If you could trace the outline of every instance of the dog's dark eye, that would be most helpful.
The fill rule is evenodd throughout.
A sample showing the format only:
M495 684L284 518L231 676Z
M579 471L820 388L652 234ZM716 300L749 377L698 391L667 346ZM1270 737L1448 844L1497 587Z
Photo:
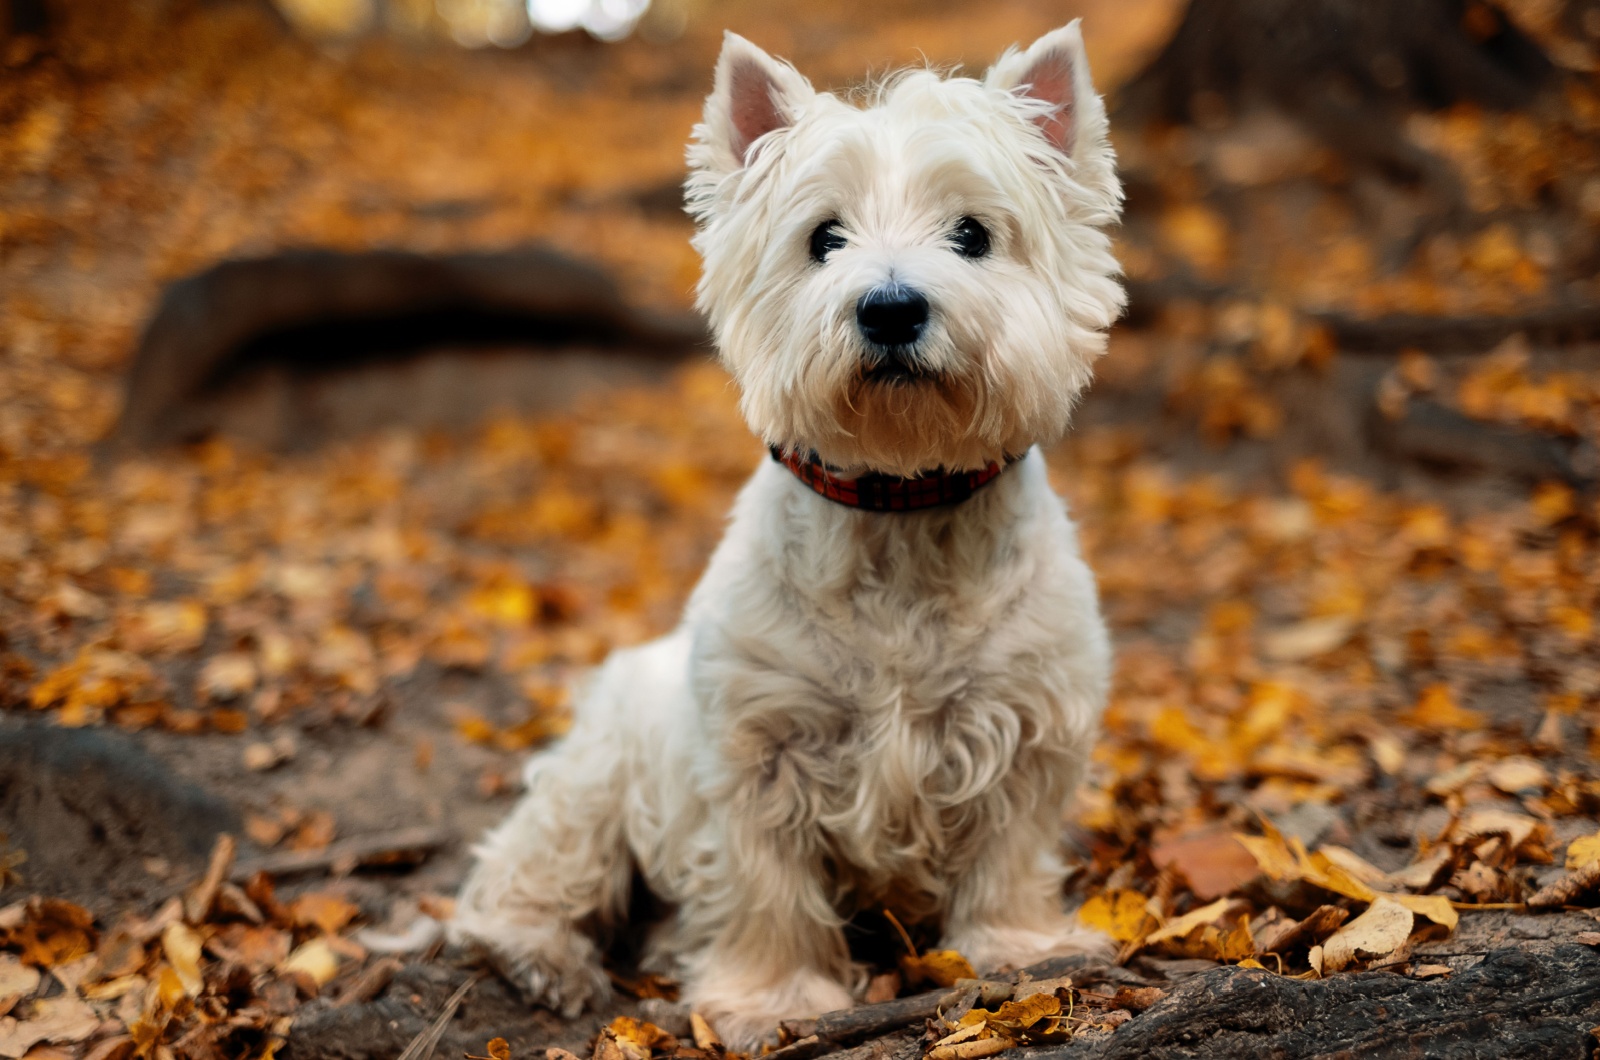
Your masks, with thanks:
M823 262L831 252L841 249L846 245L846 239L839 220L828 220L819 225L810 235L809 252L812 259L817 262Z
M986 228L973 217L963 217L957 224L951 238L956 250L962 256L972 260L986 256L990 249L990 237Z

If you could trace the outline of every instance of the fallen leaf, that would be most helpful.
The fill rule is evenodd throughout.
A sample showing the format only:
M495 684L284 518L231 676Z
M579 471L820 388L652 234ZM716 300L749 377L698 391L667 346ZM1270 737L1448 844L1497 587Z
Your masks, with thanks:
M988 1020L990 1024L1013 1030L1024 1030L1031 1027L1042 1019L1057 1015L1062 1011L1061 1000L1052 993L1038 992L1020 1000L1014 1000L1003 1002Z
M973 1040L951 1045L935 1046L926 1055L927 1060L972 1060L993 1055L1012 1047L1014 1043L1002 1036Z
M167 925L162 934L162 946L165 957L182 984L185 993L191 998L199 996L205 986L199 963L203 942L197 931L180 921Z
M1600 860L1600 832L1591 835L1579 837L1569 843L1566 851L1564 867L1569 871L1581 869Z
M1487 770L1486 777L1491 784L1506 794L1514 795L1531 791L1542 791L1550 785L1549 771L1540 763L1525 756L1512 756L1499 760Z
M914 984L926 981L942 987L952 987L958 980L976 978L976 973L965 957L954 950L933 950L918 956L906 955L901 958L901 969L910 983Z
M1148 898L1133 890L1118 890L1098 893L1086 900L1078 911L1078 917L1085 924L1105 933L1118 942L1128 942L1142 937L1158 923L1148 910Z
M1413 913L1453 931L1458 925L1459 915L1448 899L1440 895L1417 895L1396 893L1384 896L1385 899L1391 900L1403 906Z
M27 1019L20 1020L11 1016L0 1017L0 1057L16 1060L24 1056L38 1043L75 1043L87 1040L99 1027L101 1021L90 1006L76 997L62 996L35 1002Z
M1323 971L1337 972L1357 963L1389 955L1407 942L1415 920L1411 911L1385 895L1379 898L1363 913L1339 929L1322 946Z
M14 954L0 953L0 1016L7 1015L19 1000L32 994L38 988L42 977L38 970L22 963Z
M1196 898L1204 903L1232 893L1259 873L1260 869L1249 851L1226 826L1218 825L1188 831L1164 838L1157 838L1150 850L1151 862L1158 868L1170 868L1182 874Z
M675 1052L678 1047L678 1040L674 1035L651 1023L626 1016L619 1016L605 1028L605 1032L614 1038L626 1060L647 1060L654 1052Z
M1278 662L1300 662L1327 654L1341 647L1349 641L1356 628L1356 621L1346 614L1308 619L1267 634L1263 639L1263 653Z
M304 974L317 986L321 987L334 978L340 965L340 957L325 937L318 936L300 945L279 965L279 971L286 974Z
M1337 906L1325 905L1319 907L1302 920L1282 922L1269 932L1263 934L1258 942L1262 953L1286 953L1297 947L1318 945L1346 922L1350 911Z
M360 908L338 895L325 891L306 893L289 904L290 916L296 925L304 927L314 927L328 934L334 934L347 925L360 913Z
M1242 910L1246 904L1234 899L1223 898L1171 920L1146 936L1145 945L1151 946L1170 940L1182 939L1198 928L1211 925Z

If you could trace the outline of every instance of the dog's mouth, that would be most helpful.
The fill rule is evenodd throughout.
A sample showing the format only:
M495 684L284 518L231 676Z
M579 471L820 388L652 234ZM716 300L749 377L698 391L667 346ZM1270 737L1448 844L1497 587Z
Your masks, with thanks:
M863 363L862 378L867 383L898 387L937 382L938 374L921 365L909 349L889 348Z

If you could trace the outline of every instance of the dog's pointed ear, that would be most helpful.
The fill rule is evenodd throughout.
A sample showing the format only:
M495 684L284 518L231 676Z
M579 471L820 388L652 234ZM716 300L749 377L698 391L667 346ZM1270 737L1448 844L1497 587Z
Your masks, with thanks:
M987 85L1047 104L1049 109L1037 112L1034 120L1049 143L1077 162L1104 143L1106 122L1104 106L1093 87L1078 19L1037 39L1026 51L1009 50L990 68L984 81Z
M730 173L752 161L751 149L765 135L792 125L803 102L815 94L809 82L790 65L774 58L744 38L727 31L715 75L714 89L706 101L703 126L696 132L711 156L702 160L709 168Z

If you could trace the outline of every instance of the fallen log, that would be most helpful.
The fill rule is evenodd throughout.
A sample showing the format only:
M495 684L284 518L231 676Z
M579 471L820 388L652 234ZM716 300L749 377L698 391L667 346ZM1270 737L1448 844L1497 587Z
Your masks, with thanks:
M235 865L228 877L235 882L246 882L259 872L273 878L316 872L344 873L357 868L418 863L430 853L447 845L456 837L448 829L420 826L352 837L334 842L319 850L282 852L242 861Z
M1233 1060L1266 1055L1284 1060L1331 1060L1342 1057L1513 1060L1578 1060L1589 1057L1594 1043L1589 1029L1600 1022L1600 953L1588 946L1562 945L1549 952L1507 948L1491 951L1480 964L1442 979L1417 980L1380 972L1336 976L1318 981L1300 981L1263 971L1227 967L1186 980L1160 1002L1103 1040L1074 1042L1027 1052L1026 1060Z

